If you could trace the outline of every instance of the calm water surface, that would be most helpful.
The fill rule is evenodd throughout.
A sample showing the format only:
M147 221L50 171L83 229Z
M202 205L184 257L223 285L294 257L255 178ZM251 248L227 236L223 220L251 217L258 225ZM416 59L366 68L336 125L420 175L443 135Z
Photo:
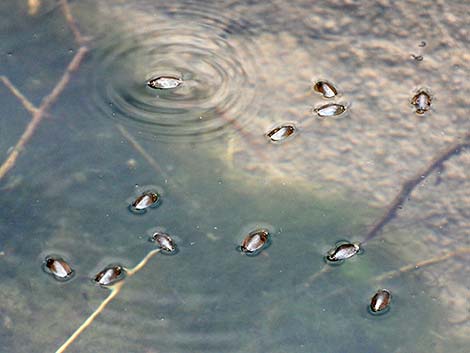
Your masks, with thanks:
M147 239L158 228L173 236L180 250L174 256L157 255L139 272L127 280L121 292L66 352L156 353L161 352L252 352L385 353L464 352L469 343L467 280L468 255L387 279L379 279L380 274L451 251L468 247L470 153L464 151L416 190L398 217L364 247L365 252L339 266L327 267L322 256L339 240L359 241L406 180L443 148L470 129L467 111L470 87L462 77L468 70L468 44L458 16L469 7L465 2L404 3L279 1L76 1L69 2L82 34L90 36L90 52L21 155L15 167L0 183L2 205L0 228L0 352L55 352L109 294L109 290L93 285L89 280L109 263L133 267L156 246ZM0 6L0 71L37 106L56 83L78 48L56 0L26 1L3 0ZM0 86L0 154L4 160L31 117L6 87ZM272 233L271 246L251 258L236 250L249 231L266 226ZM40 269L48 254L58 254L69 260L76 274L69 282L57 282ZM128 205L143 189L161 190L161 205L140 215L129 212ZM367 310L370 299L380 287L392 291L391 311L374 317ZM433 95L432 109L420 118L409 103L417 88L427 87ZM282 144L270 144L264 134L284 123L296 124L298 133ZM184 83L173 90L155 90L147 86L147 80L164 75L179 77ZM342 116L319 120L312 111L325 103L341 103L348 108ZM311 89L318 78L336 84L340 96L327 100Z

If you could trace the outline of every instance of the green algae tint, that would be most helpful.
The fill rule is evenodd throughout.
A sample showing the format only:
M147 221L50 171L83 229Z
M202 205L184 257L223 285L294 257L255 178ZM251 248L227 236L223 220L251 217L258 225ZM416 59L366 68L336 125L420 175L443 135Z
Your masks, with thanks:
M138 217L128 212L121 204L128 192L113 192L107 197L113 219L106 223L106 232L101 233L92 226L99 224L104 213L98 210L75 218L67 214L68 224L48 235L48 246L73 251L78 277L69 287L51 285L50 279L30 262L24 270L33 274L27 280L35 289L32 299L26 290L16 295L15 306L25 307L32 320L47 320L57 326L53 334L49 331L30 336L27 324L17 333L30 338L20 346L38 345L45 350L54 350L54 342L61 341L85 319L105 294L79 275L93 275L104 267L98 263L119 261L129 268L154 246L144 237L138 237L139 232L150 225L160 224L178 235L179 255L173 257L157 256L129 282L117 298L73 346L82 353L103 350L122 352L158 346L161 350L239 352L311 352L313 347L319 351L342 352L347 348L349 352L375 351L394 352L400 347L406 351L423 352L431 347L434 338L429 335L439 314L439 308L429 297L425 286L409 274L377 284L374 278L390 268L397 268L403 262L395 255L372 242L363 255L355 257L319 276L307 288L305 284L311 276L325 267L323 255L335 241L356 230L350 226L358 223L361 208L353 207L350 201L317 197L313 188L300 184L283 185L276 182L265 184L262 179L225 169L220 163L204 155L204 148L189 152L182 158L167 152L180 172L174 177L179 187L166 190L168 200L159 210L159 219ZM245 257L235 250L245 226L272 224L271 246L255 257ZM382 316L373 318L367 311L371 294L380 286L393 289L394 302L390 311ZM100 193L91 191L79 197L80 203L99 206ZM48 227L49 216L63 211L54 202L38 223ZM145 167L138 177L146 182L153 182L152 172ZM6 293L24 285L10 281L2 290ZM117 189L125 189L131 177L125 174ZM64 202L70 202L78 196L67 193L59 198ZM11 308L7 312L13 321L22 318ZM9 346L14 351L20 349L19 341L13 340ZM115 176L110 175L103 180L104 185ZM84 224L88 224L89 236L84 231ZM192 173L190 179L184 171L190 169ZM13 257L20 259L21 252Z
M178 256L155 256L134 276L126 278L124 288L70 348L68 352L154 352L387 353L465 352L469 340L439 334L459 328L448 323L448 311L420 270L380 281L381 274L423 259L433 252L418 251L430 229L416 229L417 216L401 227L391 227L365 245L363 254L348 259L340 266L328 266L322 257L339 241L362 242L366 229L400 185L399 173L413 171L419 154L433 156L430 140L443 144L440 131L454 137L467 128L467 114L461 112L462 90L438 89L461 76L460 65L428 67L405 61L410 51L403 33L427 33L436 40L444 35L433 31L435 18L420 22L422 5L387 15L401 24L385 31L380 15L372 28L369 21L359 21L355 11L339 13L336 3L313 6L308 1L256 3L240 2L230 7L223 3L204 7L199 2L117 1L70 2L80 28L94 38L89 55L5 179L1 180L0 272L0 347L11 353L54 352L106 298L110 290L94 285L91 280L111 263L130 269L158 245L148 241L148 229L165 229L177 245ZM27 16L26 2L6 0L0 6L13 15L0 24L5 40L0 43L2 71L33 103L40 102L61 76L74 51L73 38L55 1L44 1L36 17ZM10 91L0 86L0 152L5 158L31 117ZM350 119L313 119L310 110L326 101L310 87L320 77L341 86L341 97L351 104ZM409 105L410 93L422 76L440 97L417 126ZM127 209L146 185L158 185L164 196L159 208L136 216ZM41 267L48 254L57 254L70 261L75 275L70 282L54 281ZM271 245L252 258L236 250L250 230L269 228ZM287 143L272 145L264 134L281 121L292 121L300 133ZM388 312L376 317L369 313L370 298L380 288L388 288L394 297ZM181 74L185 82L175 89L156 91L145 86L150 77ZM458 166L452 166L450 179L443 171L442 182L424 184L421 190L460 179ZM427 50L440 59L446 46L428 43ZM371 14L384 12L373 4L363 4ZM413 194L418 206L427 198ZM328 19L329 27L318 26L318 20ZM454 195L439 189L431 195ZM431 14L437 11L434 5L425 8ZM468 190L462 182L453 189ZM352 66L362 68L353 74Z

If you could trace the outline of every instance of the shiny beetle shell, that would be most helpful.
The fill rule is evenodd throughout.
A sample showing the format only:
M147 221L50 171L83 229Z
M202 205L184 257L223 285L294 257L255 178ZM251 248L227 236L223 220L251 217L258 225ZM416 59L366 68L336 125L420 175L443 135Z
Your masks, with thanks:
M316 108L313 111L320 117L329 117L338 116L342 114L346 111L346 107L344 105L335 103L329 103Z
M159 199L159 195L158 194L153 192L147 191L142 194L138 197L136 199L132 204L132 207L136 209L137 210L144 210L156 204Z
M116 265L112 266L109 266L100 272L94 277L94 281L98 284L102 286L109 286L123 279L125 274L125 272L122 266Z
M359 252L360 248L361 247L357 244L350 243L346 243L340 245L333 249L329 251L326 257L328 261L334 262L344 260L349 258L355 255Z
M155 242L160 249L168 253L172 253L176 251L176 245L171 237L167 233L161 232L156 232L151 236L150 241Z
M265 229L260 229L251 232L245 237L242 243L240 248L242 252L249 254L254 254L259 252L265 247L269 240L269 231Z
M324 98L331 98L335 97L338 93L336 88L330 82L321 80L315 83L313 87L313 90L318 93L322 94Z
M53 277L59 280L64 281L69 279L73 276L74 272L70 266L63 258L58 257L46 256L44 264L46 272L50 273Z
M285 140L293 135L296 131L296 127L292 124L283 124L273 129L265 135L273 142L280 142Z
M370 308L371 312L375 313L382 312L388 309L390 304L391 298L391 292L386 289L381 289L376 292L376 293L371 299Z
M150 88L156 89L160 89L164 90L168 89L172 89L176 88L182 84L183 82L181 78L174 76L159 76L148 81L147 84Z
M424 113L430 109L431 105L431 99L432 101L430 94L424 90L421 90L412 98L411 103L416 109L416 113L420 115L424 114Z

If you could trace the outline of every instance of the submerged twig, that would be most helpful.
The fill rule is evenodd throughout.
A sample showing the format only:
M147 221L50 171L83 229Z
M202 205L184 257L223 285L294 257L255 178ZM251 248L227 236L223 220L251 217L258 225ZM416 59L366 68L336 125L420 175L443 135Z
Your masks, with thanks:
M15 97L17 97L22 104L26 110L32 114L35 114L38 110L38 108L31 103L11 82L8 78L4 76L0 76L0 79L4 84L11 92Z
M264 134L254 134L248 129L239 121L235 118L227 116L227 114L222 110L218 108L215 108L215 111L224 122L228 125L233 126L240 137L246 140L250 140L252 142L256 142L257 145L262 147L266 145L267 141ZM228 160L233 167L233 156L236 152L232 140L229 140L228 145L227 154ZM257 156L261 158L265 163L270 160L266 153L263 149L258 148L256 151ZM244 145L243 143L240 145Z
M61 4L68 24L72 31L77 42L80 46L78 50L67 67L65 71L50 93L43 98L40 105L36 108L24 96L5 76L0 76L1 80L22 103L28 111L32 114L32 118L11 152L7 158L0 167L0 181L15 164L20 154L33 135L39 124L47 114L47 112L64 90L69 82L72 73L78 69L85 56L88 51L86 44L86 40L81 35L77 27L68 5L67 0L61 0Z
M87 329L106 307L120 292L125 283L125 280L117 283L111 288L111 292L102 302L82 324L78 329L73 332L73 333L66 341L55 353L61 353L65 352L68 347ZM134 268L130 269L126 269L126 274L127 278L133 276L145 266L150 259L160 251L160 249L156 249L149 252Z
M400 268L396 270L390 271L383 274L374 278L375 281L380 281L393 278L407 272L420 269L424 267L438 263L459 255L466 254L470 254L470 247L459 249L458 250L441 255L425 260L412 264L407 265Z
M305 288L309 288L317 278L326 273L331 271L332 269L332 267L328 265L325 264L320 270L316 272L309 276L309 278L304 282L304 286Z
M224 111L217 107L215 107L215 111L226 124L229 125L233 126L240 135L244 138L251 139L254 135L249 131L235 118L227 116L227 115Z
M72 14L67 0L60 0L61 7L69 27L71 30L74 36L75 40L78 45L83 46L87 44L88 38L83 36L80 31L79 29L76 21Z
M375 277L371 280L378 282L396 277L402 274L421 269L428 266L436 264L457 256L466 254L470 254L470 247L467 247L443 254L424 260L414 263L406 265L401 267L396 270L389 271ZM308 289L313 283L315 281L324 274L331 271L332 267L326 265L310 276L303 284L304 288ZM348 287L342 287L343 291ZM341 288L339 291L341 292Z
M41 1L39 0L28 0L28 14L31 16L35 16L38 12L39 8L41 5Z
M396 216L397 211L404 203L413 190L435 170L441 166L443 162L444 162L453 156L460 153L462 149L470 147L470 133L463 135L463 139L455 142L445 149L437 154L425 167L409 179L403 183L401 189L386 209L382 216L378 219L366 235L363 244L376 236L388 222Z
M116 124L117 128L121 133L122 135L128 142L147 162L151 167L165 179L165 183L167 183L175 189L177 189L178 185L173 179L169 178L167 174L159 164L142 146L129 132L125 127L120 124Z
M120 131L123 136L136 151L141 154L148 163L152 166L155 171L163 175L166 175L161 167L151 155L146 152L146 151L138 142L129 132L125 127L119 124L117 124L117 129Z

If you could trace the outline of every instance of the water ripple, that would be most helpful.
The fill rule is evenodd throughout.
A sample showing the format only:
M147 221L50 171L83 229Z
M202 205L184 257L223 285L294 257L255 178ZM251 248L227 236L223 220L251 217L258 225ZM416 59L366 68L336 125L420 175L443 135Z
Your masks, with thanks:
M256 56L251 34L246 23L222 16L220 12L188 6L184 8L171 8L154 16L140 14L138 24L120 19L124 23L117 33L106 35L100 40L95 55L96 63L93 76L93 106L109 118L155 136L195 140L220 135L230 127L240 129L252 115L249 111L254 106L253 102L256 91ZM167 90L156 90L147 86L147 81L159 76L179 76L183 81L182 86Z

